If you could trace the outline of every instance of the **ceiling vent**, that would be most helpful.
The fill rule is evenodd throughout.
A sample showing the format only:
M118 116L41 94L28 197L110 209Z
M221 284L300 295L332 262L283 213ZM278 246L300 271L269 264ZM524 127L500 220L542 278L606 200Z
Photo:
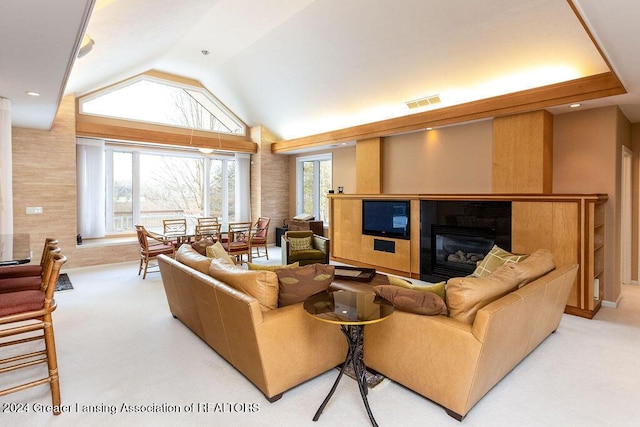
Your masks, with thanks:
M439 95L434 95L406 102L406 105L411 109L423 107L436 104L441 103L441 99L440 99Z

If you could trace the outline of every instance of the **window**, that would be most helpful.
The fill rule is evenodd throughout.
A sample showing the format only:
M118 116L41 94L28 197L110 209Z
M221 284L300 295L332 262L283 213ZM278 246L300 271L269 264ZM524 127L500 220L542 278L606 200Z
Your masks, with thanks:
M79 108L81 114L86 114L161 124L165 125L240 135L246 135L246 125L208 91L201 87L187 85L146 75L137 77L87 96L80 99Z
M321 220L327 223L329 222L327 193L332 187L332 157L330 153L321 155L301 157L297 159L297 215L302 213L314 215L317 220Z
M193 223L198 216L216 216L224 223L235 220L235 161L233 157L225 158L210 158L202 156L169 152L138 150L106 145L106 233L132 232L135 224L141 224L150 229L162 229L162 219L177 218L186 218Z
M244 197L237 199L236 188L241 189L240 194L249 194L249 179L236 174L238 162L249 163L248 157L240 154L229 156L205 156L188 152L114 143L94 142L85 138L78 138L78 232L85 238L100 238L107 234L132 233L135 224L141 224L152 230L161 230L163 219L184 218L194 226L198 216L217 216L222 223L239 220L249 220L248 216L250 200Z

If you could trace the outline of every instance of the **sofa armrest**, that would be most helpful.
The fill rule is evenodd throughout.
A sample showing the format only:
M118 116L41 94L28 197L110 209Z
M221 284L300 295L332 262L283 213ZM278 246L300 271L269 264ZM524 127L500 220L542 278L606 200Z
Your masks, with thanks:
M264 373L269 395L281 393L342 363L347 353L346 341L338 326L315 319L304 311L302 303L283 307L263 313L263 321L255 327Z
M314 234L313 237L313 244L314 248L318 249L325 253L329 252L330 241L328 238Z
M322 236L317 235L313 234L313 242L314 248L318 249L325 254L325 263L329 265L330 251L330 240Z
M399 311L395 311L390 317L382 321L365 327L364 354L366 365L390 378L458 414L466 415L468 391L471 387L476 369L476 364L482 349L482 344L471 334L471 325L441 315L435 316L423 316Z

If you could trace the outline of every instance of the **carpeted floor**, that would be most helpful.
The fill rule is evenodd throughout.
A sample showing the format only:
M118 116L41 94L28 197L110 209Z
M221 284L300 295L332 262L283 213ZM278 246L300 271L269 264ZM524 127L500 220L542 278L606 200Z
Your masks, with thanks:
M145 281L137 274L138 266L136 262L67 270L76 289L56 296L58 308L53 315L63 404L68 411L55 418L46 407L51 401L47 386L40 386L0 398L0 426L177 426L208 425L241 427L260 426L371 426L354 381L342 381L317 423L311 419L334 382L338 371L333 369L286 392L278 402L268 403L260 391L170 313L159 273L150 273ZM622 304L617 308L602 308L593 320L564 315L559 328L485 396L461 423L448 416L441 407L390 380L371 390L367 397L379 426L482 427L635 426L640 416L637 394L640 372L633 368L640 357L640 286L624 285ZM29 413L1 410L10 402L27 404ZM271 262L278 263L279 247L270 253ZM4 384L20 373L8 373L0 381ZM47 365L32 368L41 372Z

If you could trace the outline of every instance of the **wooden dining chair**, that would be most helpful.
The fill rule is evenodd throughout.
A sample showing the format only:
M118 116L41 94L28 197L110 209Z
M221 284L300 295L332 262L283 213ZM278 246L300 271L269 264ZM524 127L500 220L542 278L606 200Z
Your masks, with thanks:
M228 240L220 242L229 255L236 258L237 262L238 263L242 264L243 260L243 255L247 255L248 262L251 262L252 258L251 247L251 242L252 222L233 222L228 224Z
M251 247L255 249L255 253L251 257L257 257L266 256L267 260L269 259L269 256L267 248L267 240L270 218L266 217L259 217L255 224L254 223L251 239ZM263 247L265 252L264 256L260 254L260 248Z
M0 350L2 355L0 361L0 376L10 373L23 368L27 368L47 363L47 376L33 380L26 380L21 376L18 384L12 384L4 380L0 382L3 387L0 391L0 396L20 391L40 385L49 384L52 402L52 410L55 415L59 415L61 402L56 350L53 326L52 313L57 307L54 298L54 292L62 265L67 261L67 257L59 253L53 253L42 277L41 288L37 290L27 290L0 294ZM44 348L37 349L30 343L37 342L44 341ZM6 351L10 347L10 352Z
M197 219L197 222L195 230L195 240L197 241L205 237L209 237L215 242L219 237L221 229L221 225L216 217L203 217Z
M7 278L42 276L42 275L47 263L50 259L49 252L51 246L58 247L58 239L48 237L45 240L41 257L39 264L32 263L19 265L4 266L0 267L0 280Z
M9 271L6 275L4 271L0 271L0 294L11 292L31 290L37 290L41 288L43 277L49 265L52 261L54 253L60 253L61 249L57 245L57 239L49 243L43 252L42 258L39 268L23 269L15 269L21 266L9 267L2 267L0 270L18 270L16 271ZM31 267L37 267L35 265Z
M161 235L148 231L143 225L135 225L138 239L140 246L140 262L138 274L139 276L144 267L143 279L146 279L147 272L151 261L157 258L158 255L163 254L174 257L175 253L175 247L172 243L167 241Z

